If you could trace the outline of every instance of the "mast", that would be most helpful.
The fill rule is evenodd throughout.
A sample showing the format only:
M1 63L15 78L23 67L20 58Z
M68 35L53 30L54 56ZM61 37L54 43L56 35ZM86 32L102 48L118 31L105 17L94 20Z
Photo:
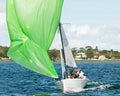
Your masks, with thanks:
M66 64L65 51L63 41L62 29L61 28L61 23L59 23L59 28L61 41L62 45L62 47L63 51L62 49L63 56L63 60L65 68L65 71L64 76L65 74L64 79L67 75L68 77L67 72Z
M65 52L64 51L63 39L61 27L61 23L59 23L59 27L60 35L61 39L62 47L63 50L62 50L64 62L66 66Z

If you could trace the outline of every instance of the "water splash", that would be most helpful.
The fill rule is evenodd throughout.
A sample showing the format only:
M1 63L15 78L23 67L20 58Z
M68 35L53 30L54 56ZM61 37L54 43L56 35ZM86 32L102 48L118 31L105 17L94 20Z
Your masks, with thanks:
M100 90L112 88L114 87L114 85L102 83L103 82L89 82L87 86L88 86L90 87L86 87L84 90L86 91L95 90Z

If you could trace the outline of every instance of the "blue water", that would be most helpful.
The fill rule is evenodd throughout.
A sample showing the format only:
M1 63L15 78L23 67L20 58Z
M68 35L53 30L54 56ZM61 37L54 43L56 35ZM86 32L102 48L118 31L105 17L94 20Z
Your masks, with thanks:
M36 73L26 69L17 64L13 62L0 62L0 96L120 96L120 62L87 62L77 63L77 64L87 75L90 80L85 89L80 92L74 93L76 92L64 93L58 89L55 85L54 80L50 78ZM60 63L56 63L58 62L54 63L55 66L58 71L58 72L60 76Z

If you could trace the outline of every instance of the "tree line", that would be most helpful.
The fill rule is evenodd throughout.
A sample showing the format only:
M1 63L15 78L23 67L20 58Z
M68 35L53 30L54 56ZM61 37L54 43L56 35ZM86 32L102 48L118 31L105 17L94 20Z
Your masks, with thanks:
M0 58L7 58L8 56L7 55L8 47L2 46L0 46Z
M81 59L93 59L91 58L99 59L97 58L101 55L105 55L104 56L109 59L113 58L116 59L120 59L120 52L118 51L112 50L114 49L108 50L103 49L105 50L99 50L97 46L94 48L91 47L93 46L85 46L87 47L76 48L76 47L71 49L74 59L78 54L78 53L82 53L86 54L86 58L84 57ZM60 51L57 49L52 49L48 51L49 57L50 55L51 60L56 61L60 60Z
M94 48L91 47L93 46L85 46L87 47L76 48L76 47L71 49L74 59L76 55L77 56L78 53L85 53L86 55L86 59L90 58L94 58L96 55L96 58L100 56L101 55L105 55L105 57L109 59L113 57L117 59L120 59L120 52L118 51L112 50L114 49L108 50L99 50L97 46ZM54 61L59 61L60 59L60 51L57 49L51 49L47 51L49 52L48 53L49 55L51 60ZM1 46L0 47L0 58L8 58L7 53L9 47Z

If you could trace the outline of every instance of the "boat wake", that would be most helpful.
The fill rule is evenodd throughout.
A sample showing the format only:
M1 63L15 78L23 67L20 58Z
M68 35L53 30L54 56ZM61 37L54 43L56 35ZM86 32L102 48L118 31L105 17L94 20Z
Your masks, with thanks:
M102 89L100 90L104 89L108 89L113 87L115 85L100 83L102 82L92 82L88 83L88 88L84 89L87 90L97 90Z

